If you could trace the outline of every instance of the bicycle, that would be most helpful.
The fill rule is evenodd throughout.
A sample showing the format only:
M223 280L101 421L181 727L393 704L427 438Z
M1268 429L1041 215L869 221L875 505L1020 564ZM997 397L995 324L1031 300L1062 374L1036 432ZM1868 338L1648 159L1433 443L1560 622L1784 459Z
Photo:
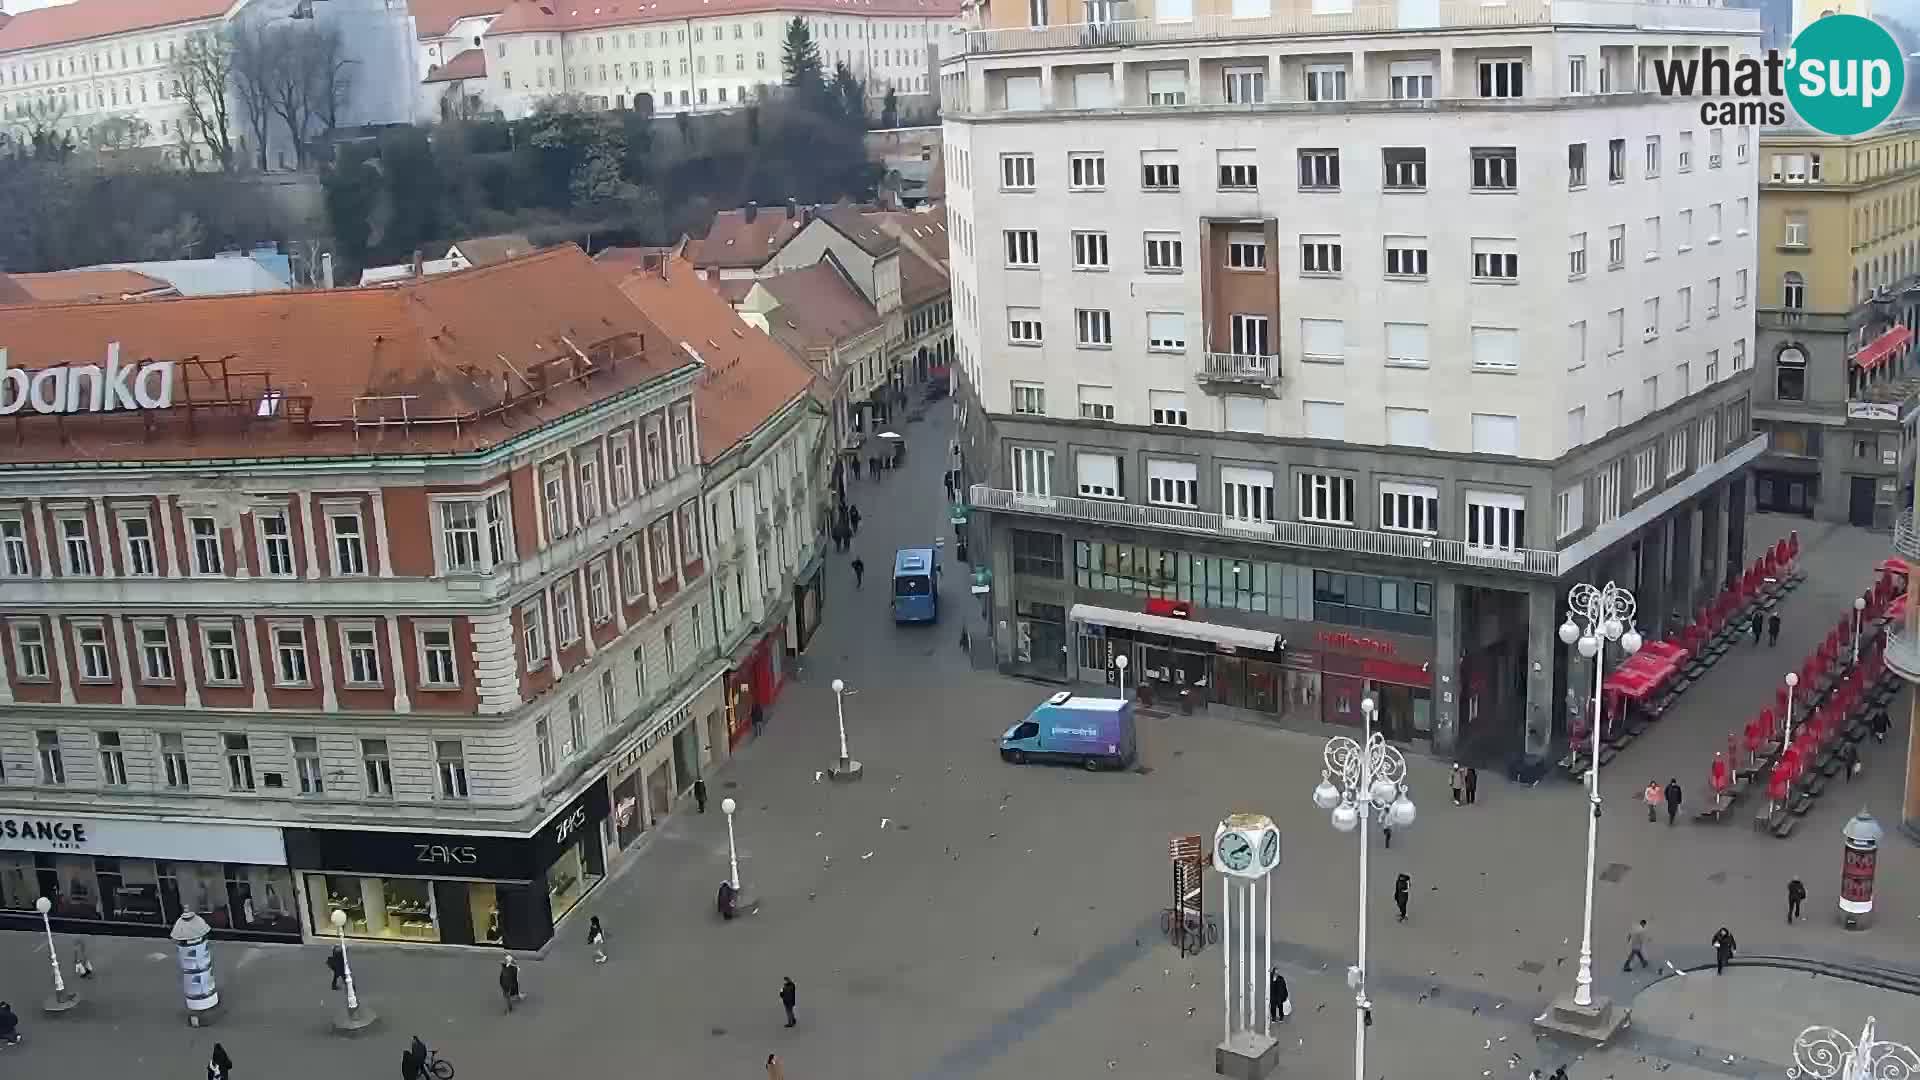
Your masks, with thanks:
M421 1075L431 1077L435 1080L452 1080L455 1070L451 1063L438 1057L437 1051L429 1049L427 1059L423 1066Z

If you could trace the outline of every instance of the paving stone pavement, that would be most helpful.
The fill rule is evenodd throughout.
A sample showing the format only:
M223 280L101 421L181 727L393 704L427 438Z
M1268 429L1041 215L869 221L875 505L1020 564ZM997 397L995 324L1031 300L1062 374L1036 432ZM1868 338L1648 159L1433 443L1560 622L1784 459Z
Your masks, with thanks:
M1308 799L1321 763L1319 737L1205 716L1144 720L1142 772L1103 774L1001 764L993 740L1048 690L970 670L951 620L932 628L894 628L882 589L855 591L843 555L830 564L826 621L765 731L714 784L740 801L741 872L762 913L727 925L713 918L709 900L728 863L723 818L682 811L654 833L650 849L573 913L548 956L525 962L526 1005L503 1018L492 978L495 957L463 950L353 946L358 985L386 1020L371 1038L345 1042L325 1031L330 994L322 947L218 946L227 1016L211 1031L184 1028L169 954L155 941L95 938L88 946L99 970L81 1015L51 1021L23 1008L29 1042L0 1054L0 1070L22 1074L196 1076L215 1037L226 1043L242 1076L271 1070L278 1080L327 1080L385 1069L416 1031L472 1078L542 1075L561 1059L571 1073L756 1078L768 1051L782 1054L792 1080L1206 1077L1220 1029L1218 951L1182 961L1158 936L1169 834L1207 830L1230 809L1273 813L1287 834L1276 894L1275 954L1295 989L1283 1063L1295 1075L1346 1075L1351 1067L1352 1007L1342 979L1354 945L1356 864L1353 838L1335 832ZM1891 820L1899 801L1895 754L1870 754L1865 775L1824 802L1790 841L1755 835L1745 824L1649 826L1630 803L1650 775L1703 789L1710 747L1770 695L1772 682L1811 647L1885 552L1881 537L1803 532L1813 579L1787 602L1787 626L1778 650L1736 651L1606 774L1601 863L1623 867L1598 888L1596 969L1610 993L1634 995L1648 979L1617 974L1626 925L1643 914L1653 920L1656 956L1697 954L1717 925L1732 926L1747 953L1778 947L1920 964L1920 868L1904 841L1891 841L1881 864L1882 921L1866 934L1846 934L1830 918L1840 862L1839 823L1864 801ZM1578 952L1585 818L1580 788L1557 778L1528 789L1487 777L1475 808L1446 805L1444 762L1418 758L1409 767L1421 820L1374 854L1371 1070L1382 1077L1514 1076L1572 1059L1530 1035L1526 1021L1573 977ZM940 508L945 429L935 420L912 425L908 468L855 486L866 519L857 549L874 566L892 548L949 534ZM1780 1062L1778 1021L1670 1024L1699 975L1653 987L1635 1010L1668 1080L1746 1074L1708 1068L1721 1052ZM45 945L31 934L0 934L0 996L29 1007L46 988ZM848 679L848 735L868 777L845 787L816 782L836 746L830 678ZM1860 1003L1818 979L1801 988L1810 1016L1857 1024ZM1808 922L1784 924L1784 882L1797 873L1809 883ZM1413 876L1412 919L1392 922L1387 893L1396 872ZM595 966L583 938L587 914L604 920L612 962ZM776 994L783 975L798 982L800 1027L783 1030ZM964 579L951 563L946 594L957 600ZM1608 1076L1582 1058L1578 1078Z

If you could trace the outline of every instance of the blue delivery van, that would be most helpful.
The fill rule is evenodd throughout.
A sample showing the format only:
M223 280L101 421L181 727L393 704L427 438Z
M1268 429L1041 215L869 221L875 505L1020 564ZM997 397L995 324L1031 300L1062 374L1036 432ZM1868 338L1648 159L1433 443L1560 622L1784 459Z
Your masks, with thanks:
M896 553L892 583L892 606L896 623L919 622L936 622L938 617L940 571L935 549L929 547L900 549Z
M1102 768L1123 769L1133 762L1136 752L1135 724L1131 700L1115 697L1089 697L1060 692L1035 709L1027 718L1009 728L999 743L1002 759L1013 763L1052 761L1079 764L1090 770Z

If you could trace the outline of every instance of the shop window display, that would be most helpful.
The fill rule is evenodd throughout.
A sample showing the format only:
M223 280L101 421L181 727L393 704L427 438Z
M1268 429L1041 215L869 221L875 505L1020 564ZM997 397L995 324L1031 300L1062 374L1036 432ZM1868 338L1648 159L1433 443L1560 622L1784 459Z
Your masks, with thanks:
M397 879L309 874L309 893L313 900L312 924L317 928L330 927L332 910L344 911L347 917L346 934L356 937L427 942L438 942L440 938L431 882L415 879Z
M546 877L552 919L557 924L602 877L601 869L597 864L598 846L589 847L591 832L564 851L548 870Z
M30 912L42 894L51 899L55 918L166 927L188 909L199 914L215 929L298 935L299 923L294 907L291 874L283 868L242 864L192 863L119 858L23 853L0 855L0 909Z

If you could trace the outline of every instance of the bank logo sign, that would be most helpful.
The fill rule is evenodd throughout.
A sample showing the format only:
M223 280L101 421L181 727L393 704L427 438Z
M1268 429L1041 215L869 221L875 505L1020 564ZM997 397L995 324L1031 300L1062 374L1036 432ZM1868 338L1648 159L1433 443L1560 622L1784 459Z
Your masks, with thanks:
M107 346L106 364L71 364L34 370L9 366L7 349L0 346L0 416L19 414L23 409L42 414L68 414L166 409L172 405L175 365L171 360L122 366L119 345L116 341Z
M1803 123L1827 135L1852 136L1871 130L1892 116L1904 94L1905 62L1898 43L1889 31L1871 19L1838 13L1821 18L1802 29L1785 52L1769 50L1759 56L1738 58L1677 58L1654 62L1656 90L1664 97L1701 98L1699 117L1708 126L1781 126L1788 122L1788 107Z

